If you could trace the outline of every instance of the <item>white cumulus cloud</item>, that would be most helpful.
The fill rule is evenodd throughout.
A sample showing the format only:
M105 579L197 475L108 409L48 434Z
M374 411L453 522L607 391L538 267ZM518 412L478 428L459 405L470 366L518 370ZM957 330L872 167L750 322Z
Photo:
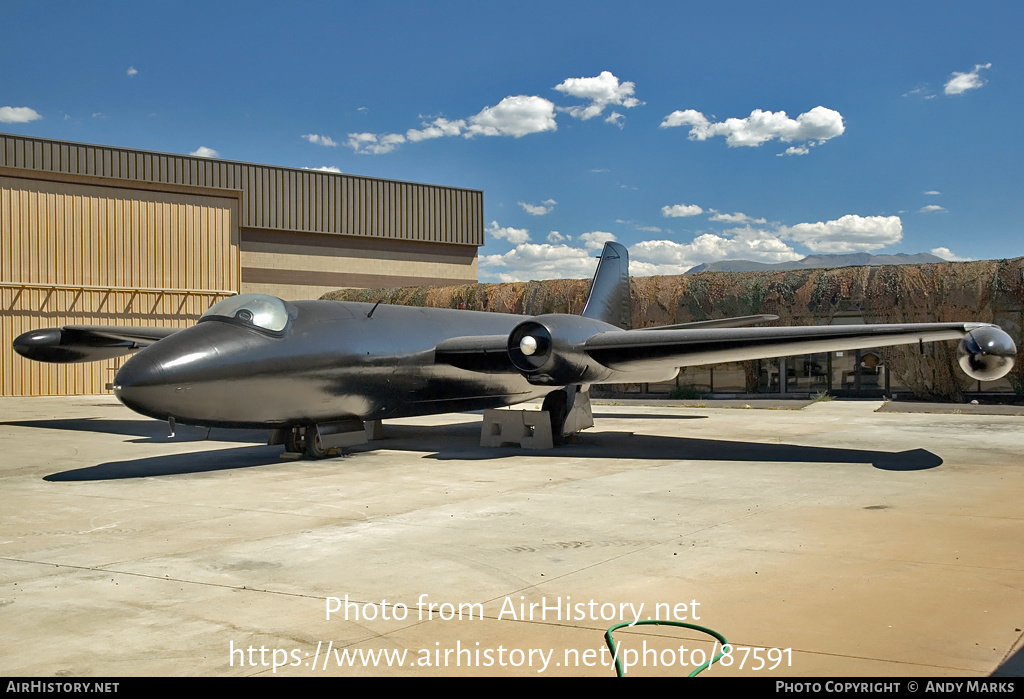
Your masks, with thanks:
M604 121L607 123L617 126L621 129L624 127L625 116L617 111L613 111Z
M515 245L518 245L529 242L531 238L528 229L519 229L511 227L501 227L495 219L487 228L486 232L496 239L503 239Z
M583 241L587 249L595 252L599 252L603 249L605 242L615 242L617 239L615 235L608 232L598 231L594 231L581 234L576 238Z
M128 77L132 77L138 74L138 70L133 67L135 66L131 66L127 69L126 74Z
M211 148L204 146L199 146L196 150L189 153L189 155L194 156L206 158L215 158L219 156L219 153L215 150Z
M974 258L961 257L954 254L949 248L943 247L938 247L930 250L930 253L947 261L970 261Z
M946 95L956 95L961 94L969 90L979 88L984 85L984 81L980 76L980 71L991 67L991 63L977 64L972 71L966 72L954 72L944 86L944 91Z
M770 263L798 260L804 257L772 233L747 227L728 231L722 235L707 233L698 236L689 243L661 240L645 241L630 247L631 272L640 276L682 274L695 265L707 262L742 259Z
M315 134L303 134L301 137L310 143L327 147L334 147L338 145L335 141L328 136Z
M5 106L0 108L0 122L5 123L25 123L40 119L43 117L34 110L28 107L15 107Z
M381 154L390 152L407 139L401 134L376 134L365 132L363 133L350 133L345 144L357 153L364 154Z
M466 120L451 120L441 117L423 123L421 129L408 129L405 134L350 133L346 145L358 153L369 154L380 154L390 152L405 142L418 142L431 139L463 135L466 139L478 136L509 136L517 138L534 133L557 130L554 103L537 96L508 96L496 105L487 107Z
M636 276L681 274L701 263L739 259L770 263L801 260L806 254L796 250L790 243L798 243L814 252L837 253L875 250L902 240L902 224L899 217L847 215L831 221L759 228L748 224L763 221L741 214L719 214L719 221L742 221L745 225L716 233L702 233L689 242L665 240L646 240L630 247L630 270ZM481 279L485 281L523 281L532 279L585 278L593 274L595 254L599 253L605 242L617 239L612 233L593 231L576 236L575 240L556 231L549 232L546 245L528 243L528 233L520 229L503 229L493 222L488 230L494 237L507 239L515 244L515 248L503 254L480 256ZM936 248L932 253L945 259L961 259L945 248Z
M469 118L469 126L465 134L466 138L477 135L494 136L511 136L517 138L530 134L558 130L554 115L555 107L553 103L539 96L518 95L506 97L495 106L487 107L477 114Z
M595 255L601 252L605 242L616 240L616 235L602 231L592 231L576 236L576 245L568 245L573 238L555 231L549 233L545 244L528 243L528 234L520 243L518 234L527 232L519 229L502 229L493 221L488 232L495 230L503 232L498 237L505 237L516 244L514 249L502 254L484 255L479 258L481 281L496 281L507 282L567 278L588 278L592 276L596 267ZM512 236L505 236L504 231L516 231Z
M785 155L807 155L810 151L809 147L805 146L791 146L786 149L783 153L776 154L780 156Z
M711 208L708 213L711 213L708 220L719 222L724 222L736 224L748 224L752 223L761 224L767 223L765 218L753 218L741 212L730 214L719 212Z
M589 104L561 109L576 118L585 120L600 116L608 105L613 105L631 108L644 104L635 97L635 84L631 82L622 82L609 71L602 71L599 76L586 78L569 78L553 88L566 95L588 100ZM614 113L606 121L617 124L622 115Z
M724 136L729 147L755 147L772 140L777 139L784 143L799 142L804 143L787 150L786 154L805 154L810 146L819 145L844 133L845 127L841 114L834 110L819 106L792 119L784 111L774 112L756 109L746 118L729 118L722 122L712 122L700 112L691 109L671 112L660 124L661 129L690 125L689 140L703 141L716 136Z
M730 230L721 235L702 234L688 244L665 240L645 241L630 247L630 271L635 276L681 274L699 263L729 259L745 259L771 263L801 259L803 255L795 251L772 232L757 230L747 227ZM566 244L570 238L553 231L548 235L548 244L520 244L506 254L481 256L479 263L482 281L524 281L532 279L587 278L593 274L595 267L595 255L599 254L605 242L615 240L615 236L602 230L577 235L577 243L583 242L583 247Z
M811 223L800 223L791 227L783 226L779 228L779 237L802 244L814 252L827 253L838 253L870 251L897 243L902 239L902 222L898 216L863 216L850 214L831 221Z
M563 244L531 244L519 244L512 250L504 254L480 256L478 263L481 271L481 281L492 281L509 282L566 278L590 278L596 268L596 261L587 249L574 247Z
M645 240L629 247L631 273L636 276L683 274L697 264L726 260L749 260L766 263L775 263L800 260L807 253L797 251L791 243L802 245L813 252L830 253L869 251L897 243L902 239L902 224L899 217L847 215L831 221L781 226L754 227L752 223L763 224L765 219L754 219L742 213L722 214L712 209L711 213L720 221L745 224L719 233L702 233L689 242L666 240ZM591 276L595 268L594 255L599 253L605 242L617 239L612 233L595 230L572 238L553 230L547 235L547 244L528 243L528 232L520 229L506 229L493 222L488 230L493 237L506 239L515 244L514 249L502 254L480 256L481 281L524 281L532 279L585 278ZM932 253L945 259L960 259L945 248L935 248Z
M936 205L927 205L919 209L919 213L946 213L947 209L939 205Z
M671 206L663 206L661 210L663 217L687 217L699 215L703 213L703 209L698 205L678 204Z
M517 139L527 135L557 130L556 112L564 112L580 119L588 119L602 115L609 106L631 108L644 104L634 96L635 83L621 81L608 70L596 77L567 79L554 88L565 95L587 100L587 104L568 107L557 107L552 101L536 95L509 95L494 105L485 107L476 114L463 119L455 119L422 117L421 128L409 128L404 134L350 133L345 145L358 153L377 154L390 152L406 141L412 143L431 139L459 136L470 138L478 136L509 136ZM621 112L613 111L604 121L622 128L625 118Z
M536 216L542 216L551 212L557 203L554 199L547 199L539 205L535 205L520 201L518 204L526 213Z
M406 138L411 142L416 142L436 138L456 136L460 135L466 128L466 122L463 120L457 120L451 121L442 117L437 117L432 122L424 123L422 129L409 129L406 133Z

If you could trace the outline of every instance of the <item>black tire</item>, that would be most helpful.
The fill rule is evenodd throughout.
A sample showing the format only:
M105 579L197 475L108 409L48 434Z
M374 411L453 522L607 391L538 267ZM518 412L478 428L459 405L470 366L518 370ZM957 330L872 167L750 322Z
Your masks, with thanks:
M285 452L304 454L304 440L301 431L302 428L296 428L289 428L285 436Z
M328 454L328 449L324 448L320 439L319 432L315 426L306 427L305 450L306 456L312 459L324 459Z

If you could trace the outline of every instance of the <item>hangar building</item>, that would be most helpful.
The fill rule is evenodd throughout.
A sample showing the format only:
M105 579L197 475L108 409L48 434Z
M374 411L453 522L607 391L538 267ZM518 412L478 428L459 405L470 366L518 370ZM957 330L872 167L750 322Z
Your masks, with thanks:
M354 176L321 171L271 166L0 134L0 326L6 350L0 360L0 396L103 393L123 359L76 365L43 365L25 360L9 349L13 338L31 329L69 324L99 324L188 326L216 300L238 293L263 292L289 299L315 298L332 289L476 283L478 247L484 243L482 191Z

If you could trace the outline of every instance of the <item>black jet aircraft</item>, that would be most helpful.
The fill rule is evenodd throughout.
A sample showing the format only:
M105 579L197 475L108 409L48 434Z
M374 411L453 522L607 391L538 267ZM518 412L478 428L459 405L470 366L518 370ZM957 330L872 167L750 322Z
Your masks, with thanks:
M1013 339L996 325L973 322L794 327L749 327L778 317L761 315L631 330L627 249L616 243L608 243L603 250L582 315L550 314L527 317L496 313L321 300L288 302L265 294L242 294L217 302L189 329L73 325L24 333L13 342L15 350L29 359L50 362L94 361L139 352L122 366L114 378L114 393L129 409L162 420L197 426L272 429L270 442L315 458L363 433L363 421L509 406L543 396L555 441L592 421L587 391L592 384L668 381L683 367L781 356L959 339L958 363L970 377L994 381L1010 372L1017 354ZM572 420L574 411L587 413Z

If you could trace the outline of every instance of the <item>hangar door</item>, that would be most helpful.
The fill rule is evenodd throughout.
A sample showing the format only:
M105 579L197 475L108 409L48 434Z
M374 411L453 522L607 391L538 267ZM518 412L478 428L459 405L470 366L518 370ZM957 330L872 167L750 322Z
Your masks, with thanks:
M238 196L228 190L224 196L147 190L14 177L0 177L0 319L4 348L0 362L0 394L5 396L101 394L124 359L69 365L45 365L22 358L11 350L11 340L27 330L73 324L188 326L215 301L238 292L239 285L238 222Z

